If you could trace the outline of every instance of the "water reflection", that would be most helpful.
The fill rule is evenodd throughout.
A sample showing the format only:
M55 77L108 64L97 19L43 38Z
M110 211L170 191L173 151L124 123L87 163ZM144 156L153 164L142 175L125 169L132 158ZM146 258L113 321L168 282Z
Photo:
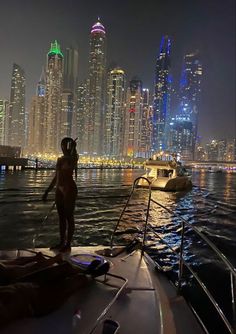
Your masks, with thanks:
M5 172L0 174L0 202L1 206L0 217L0 232L2 236L2 247L6 248L13 247L31 247L33 234L40 229L40 235L38 241L40 246L47 246L56 241L57 232L57 215L54 209L45 226L41 227L43 219L49 209L54 198L54 194L50 194L49 201L45 204L40 200L43 192L50 182L54 174L53 170L36 171L30 170L28 171ZM86 169L79 170L77 179L78 193L75 214L76 227L75 244L82 244L108 243L111 234L130 191L133 180L143 174L143 170L115 170ZM221 174L201 172L193 172L192 178L194 186L191 192L172 193L157 191L153 191L152 195L153 199L184 217L197 226L202 228L209 235L217 235L221 245L229 253L224 240L230 240L231 246L235 247L235 229L234 225L236 208L236 174ZM152 205L150 215L150 221L171 243L177 247L179 236L178 232L179 222L177 218L170 215L161 208ZM130 212L136 222L141 213L140 206L133 204ZM192 239L189 240L189 249L193 243ZM152 237L149 242L154 242Z

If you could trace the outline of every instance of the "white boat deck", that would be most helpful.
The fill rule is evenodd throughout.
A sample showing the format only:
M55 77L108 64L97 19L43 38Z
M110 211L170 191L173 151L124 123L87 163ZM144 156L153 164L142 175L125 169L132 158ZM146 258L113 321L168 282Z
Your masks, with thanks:
M122 293L103 319L111 319L116 321L121 325L117 333L124 334L132 333L139 334L178 334L199 334L203 332L182 297L177 296L174 288L162 274L158 274L154 269L152 263L149 258L141 257L140 251L136 251L127 257L124 253L115 258L107 258L111 263L110 273L128 278L128 286L126 293ZM20 320L0 331L1 334L46 334L50 333L65 334L90 333L98 317L110 302L118 290L117 288L123 284L122 280L107 276L107 282L109 285L94 281L85 288L82 289L68 300L61 308L47 316ZM72 254L87 253L94 253L99 247L78 247L72 249ZM18 255L25 256L29 252L5 251L0 251L0 258L13 257ZM81 315L81 319L73 324L73 315L76 310L80 310ZM37 249L45 254L52 255L55 254L46 249ZM93 333L102 333L102 322ZM105 276L97 278L102 281Z

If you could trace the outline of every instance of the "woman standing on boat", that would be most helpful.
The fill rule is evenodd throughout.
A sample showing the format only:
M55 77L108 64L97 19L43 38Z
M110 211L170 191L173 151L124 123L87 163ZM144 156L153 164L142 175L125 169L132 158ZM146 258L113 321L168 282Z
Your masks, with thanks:
M73 179L73 171L75 171L75 175L77 178L77 167L78 155L76 149L76 141L69 137L64 137L61 142L61 148L63 153L62 157L58 158L56 166L56 173L52 181L47 189L44 194L42 199L45 201L47 198L48 194L54 187L56 184L55 201L59 218L59 222L60 240L59 244L55 245L50 249L58 250L63 252L70 251L75 226L74 221L74 214L75 202L77 195L77 189L75 181Z

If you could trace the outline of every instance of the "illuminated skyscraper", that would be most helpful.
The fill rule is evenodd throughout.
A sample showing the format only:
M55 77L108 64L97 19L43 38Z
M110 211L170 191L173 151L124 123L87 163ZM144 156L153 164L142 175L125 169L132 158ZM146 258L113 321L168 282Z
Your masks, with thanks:
M25 74L23 69L17 64L13 64L13 68L11 84L10 102L9 111L8 128L8 132L7 139L8 145L25 147L26 135L26 123L25 100Z
M74 137L73 132L74 114L75 110L74 99L74 95L71 91L67 90L69 91L64 91L62 94L62 106L61 125L61 138L66 137Z
M63 130L62 123L63 119L62 114L62 102L63 80L63 55L61 51L60 46L55 39L55 43L51 43L51 47L47 55L46 83L46 94L45 98L46 102L46 143L45 148L46 152L51 153L57 153L59 150L60 144L63 134Z
M90 37L89 68L89 72L87 86L87 106L85 126L86 140L87 146L84 150L89 154L100 155L103 153L104 121L104 91L105 69L106 51L105 47L106 37L105 29L101 22L99 21L92 26Z
M62 135L65 136L73 137L73 138L77 137L76 111L76 92L78 81L78 69L79 67L78 50L73 48L66 48L64 56L64 71L63 88L64 86L62 97Z
M6 143L7 125L8 113L9 103L7 100L1 99L0 100L0 145L5 145Z
M135 157L139 156L140 149L141 143L141 125L143 108L142 97L142 81L135 79L130 81L130 84L127 91L126 104L124 120L124 145L123 154L124 156Z
M150 105L150 94L149 89L143 88L142 93L142 109L141 130L141 137L139 155L140 156L145 158L149 158L151 155L151 149L152 141L151 143L152 133L152 109Z
M45 146L46 137L45 118L46 114L45 101L45 74L43 70L38 84L36 90L36 95L32 98L29 115L29 127L28 142L27 149L28 153L35 154L44 152Z
M166 141L166 128L167 122L169 115L170 91L170 86L171 82L169 73L170 69L170 46L171 44L169 36L163 36L161 42L160 47L160 51L156 61L155 80L154 94L153 109L153 114L152 125L153 129L152 144L152 148L153 152L159 151L165 149Z
M175 154L179 153L180 154L182 159L186 160L186 159L190 160L194 157L192 157L193 137L193 125L189 118L183 115L176 115L176 116L172 118L169 124L168 143L170 152L174 153Z
M105 144L104 150L106 155L113 156L121 156L123 153L123 144L124 122L125 94L125 75L124 71L118 68L109 71L108 75L107 86L107 95L105 127Z
M198 127L198 123L199 105L201 89L202 66L199 60L199 56L197 52L195 53L185 55L184 59L183 66L180 83L180 102L179 117L192 123L192 134L193 138L192 143L192 147L188 148L194 158L194 153L196 144Z
M86 131L86 123L85 123L87 119L86 106L86 100L87 94L86 87L86 83L81 83L77 86L76 97L76 128L77 132L76 137L78 137L78 142L77 146L79 154L84 154L84 153L87 149L87 141L88 139Z

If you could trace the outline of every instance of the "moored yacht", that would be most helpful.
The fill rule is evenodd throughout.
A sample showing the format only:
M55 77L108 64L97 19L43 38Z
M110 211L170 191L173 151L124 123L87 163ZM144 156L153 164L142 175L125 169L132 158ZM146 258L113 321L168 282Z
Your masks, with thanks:
M188 190L192 188L192 183L190 177L185 169L179 161L178 163L175 159L171 160L159 160L154 157L154 159L150 159L145 163L146 173L142 176L150 181L152 190L153 189L168 191L177 191ZM144 180L140 180L139 185L145 187L147 186Z

